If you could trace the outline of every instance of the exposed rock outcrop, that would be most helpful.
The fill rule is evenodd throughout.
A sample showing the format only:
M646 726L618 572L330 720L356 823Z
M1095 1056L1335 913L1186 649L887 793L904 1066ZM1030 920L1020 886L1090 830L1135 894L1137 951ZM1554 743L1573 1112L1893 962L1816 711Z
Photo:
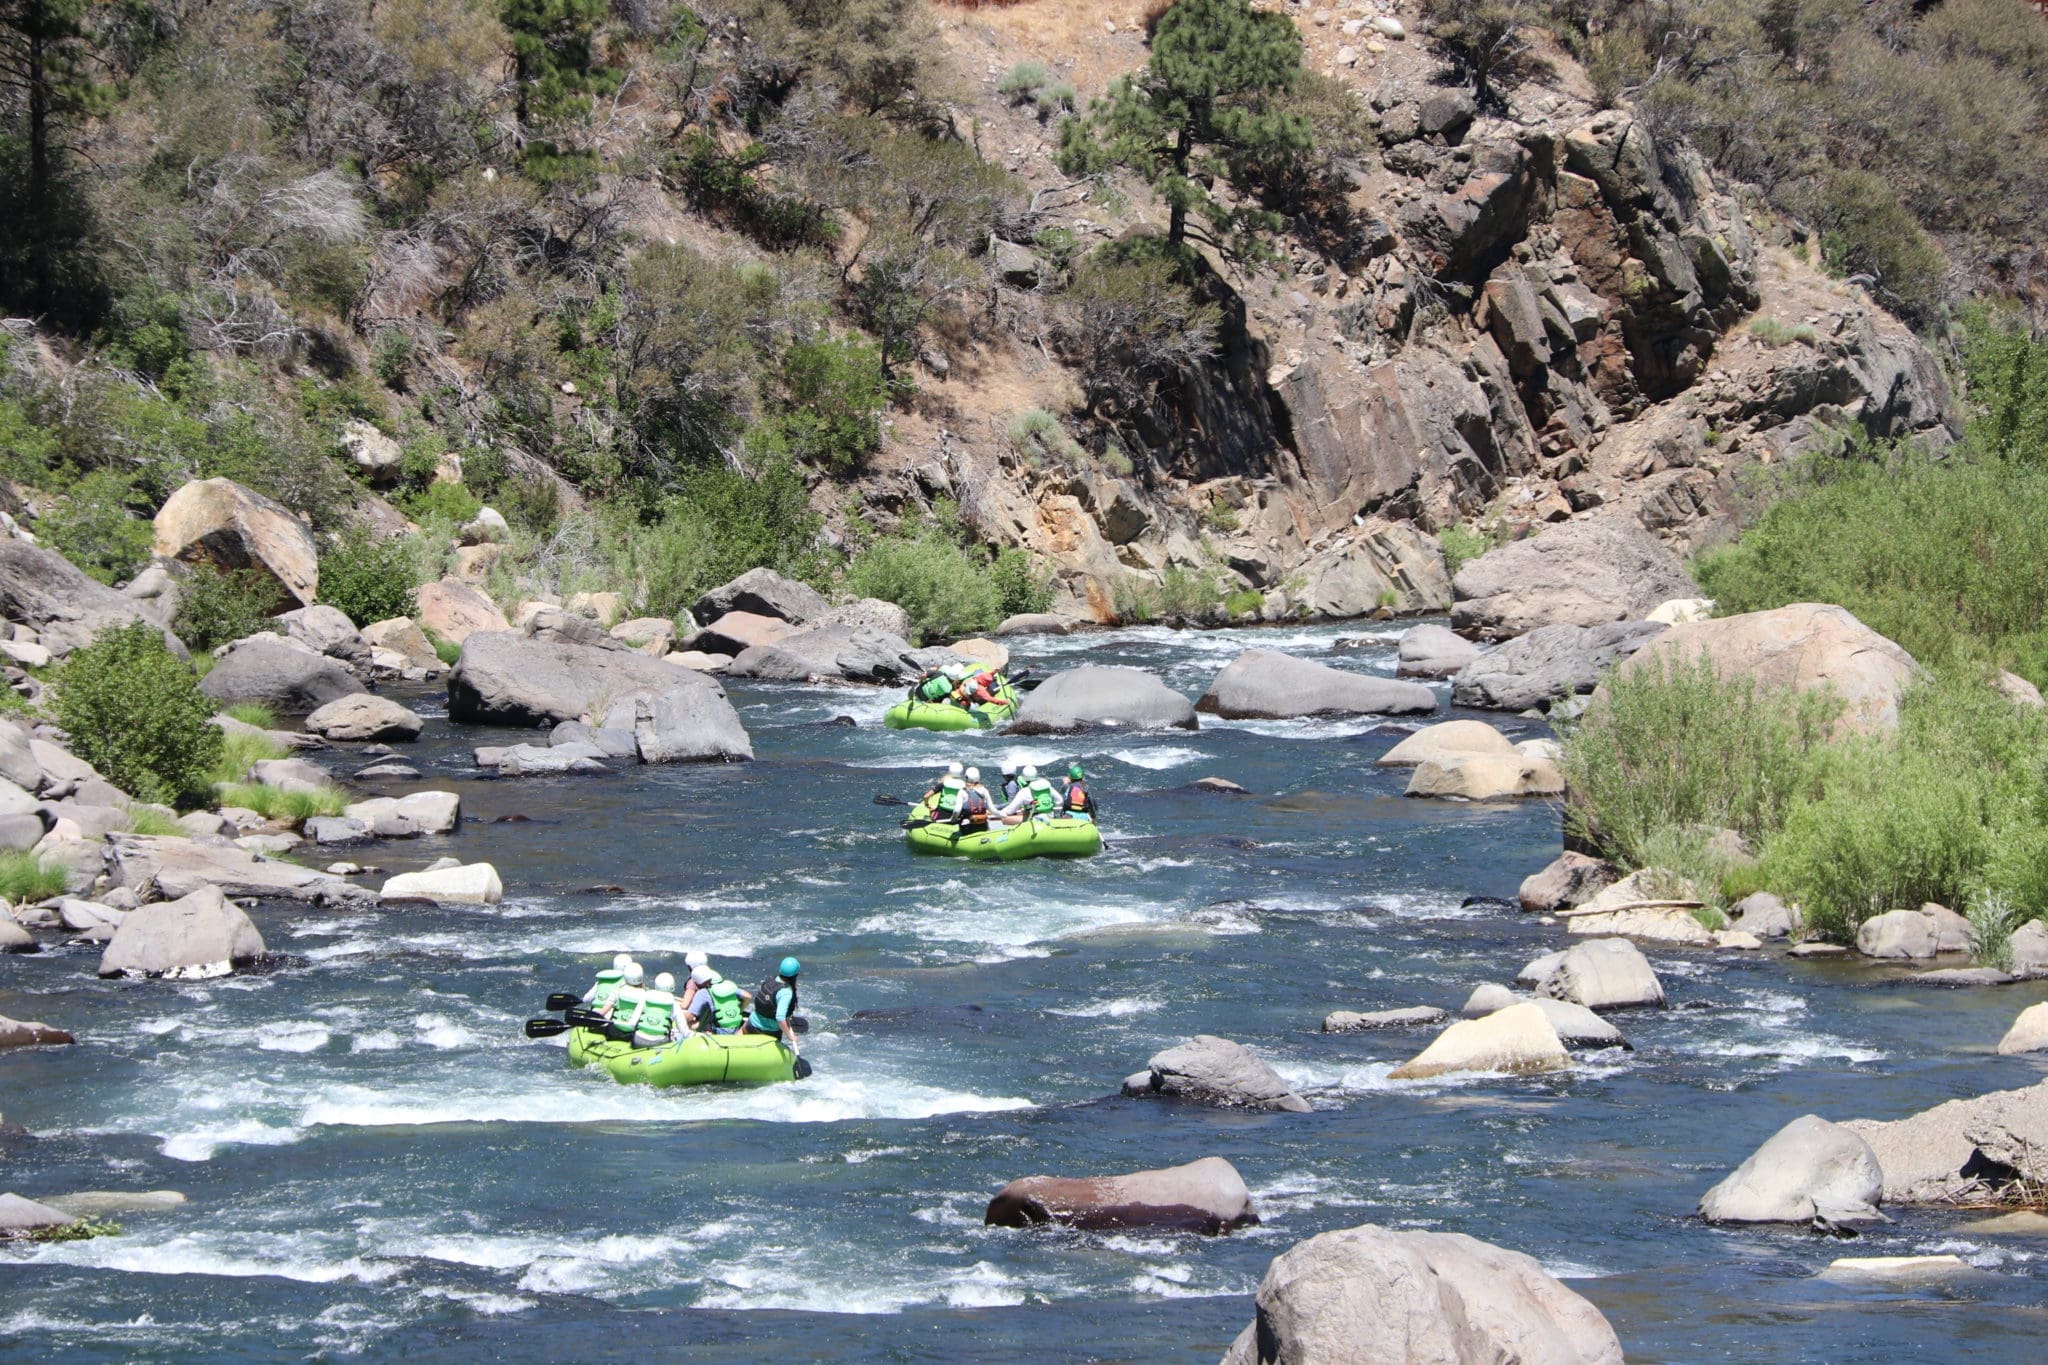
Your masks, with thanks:
M1883 1172L1884 1204L1937 1204L1991 1202L2004 1197L2017 1180L2039 1187L2048 1183L2048 1080L2032 1086L1950 1101L1918 1114L1894 1121L1853 1120L1840 1125L1867 1141Z
M1436 695L1423 685L1345 671L1276 651L1256 649L1246 651L1221 670L1198 701L1195 709L1228 718L1292 718L1322 715L1385 714L1428 714L1436 709Z
M1626 621L1587 627L1563 624L1536 629L1471 662L1452 679L1453 704L1478 709L1519 711L1551 705L1559 699L1592 692L1611 666L1631 656L1669 628L1652 622Z
M1517 894L1523 911L1546 914L1583 904L1619 879L1619 870L1604 860L1569 850L1543 869L1523 880Z
M101 630L144 621L162 630L162 623L149 616L142 603L93 580L57 554L21 540L0 538L0 617L34 628L40 645L58 659L90 643ZM184 645L166 630L166 644L181 657L187 656Z
M1455 631L1484 639L1509 639L1546 626L1566 625L1584 627L1641 619L1669 598L1695 596L1699 592L1675 554L1638 523L1618 517L1599 517L1552 527L1527 540L1496 548L1465 565L1453 581L1458 600L1451 613Z
M204 885L175 900L146 905L126 915L105 950L98 968L99 976L157 976L169 974L219 975L263 956L265 942L245 913L226 899L218 886Z
M276 585L275 611L313 604L318 586L318 553L310 527L279 504L223 477L184 484L167 499L155 516L155 554L165 558L212 565L223 571L257 570Z
M1702 1198L1698 1213L1710 1222L1806 1223L1817 1219L1832 1226L1883 1220L1876 1207L1883 1193L1883 1172L1869 1144L1852 1130L1808 1114L1789 1123Z
M1550 761L1511 753L1506 755L1472 754L1430 759L1416 766L1404 793L1412 797L1484 801L1563 795L1565 788L1562 776Z
M494 867L487 862L440 868L432 868L389 878L380 891L385 900L419 899L458 904L497 904L503 897L502 883Z
M1087 1178L1028 1177L1008 1182L988 1204L983 1221L990 1226L1025 1227L1049 1223L1086 1229L1169 1228L1214 1236L1259 1222L1249 1191L1235 1168L1222 1158L1208 1157L1176 1167L1115 1176Z
M1458 1234L1395 1230L1369 1224L1313 1237L1274 1259L1255 1294L1256 1315L1228 1350L1221 1365L1314 1365L1342 1361L1355 1365L1504 1365L1622 1365L1623 1353L1616 1334L1597 1309L1543 1270L1533 1258Z
M878 683L894 682L917 673L908 641L872 628L830 625L796 631L771 643L749 647L737 655L725 671L730 676L785 681L821 680Z
M1194 706L1152 674L1140 669L1089 665L1057 673L1026 696L1007 732L1022 735L1064 733L1097 728L1146 729L1167 728L1196 729L1198 725Z
M697 621L711 622L730 612L738 611L781 620L794 625L805 625L823 618L831 608L824 598L808 585L766 568L755 568L722 585L707 592L692 606L692 614Z
M199 685L204 695L221 704L254 703L284 715L308 715L337 700L366 691L362 683L348 667L290 638L266 633L248 637L218 650L219 660Z
M1542 1010L1532 1002L1522 1001L1496 1010L1480 1018L1463 1020L1450 1026L1414 1058L1389 1072L1389 1079L1424 1079L1456 1072L1489 1072L1527 1074L1569 1069L1572 1064L1563 1043Z
M415 621L423 632L429 631L454 644L464 644L471 634L479 632L503 632L511 629L510 623L487 596L471 585L453 577L420 586L417 592Z
M449 715L456 722L550 727L564 720L603 721L603 712L629 693L644 691L657 695L674 689L702 688L722 698L724 690L708 677L626 649L606 649L549 641L506 630L475 633L465 640L460 658L449 679Z
M1126 1079L1122 1093L1136 1097L1157 1095L1221 1107L1308 1112L1311 1107L1248 1047L1210 1034L1197 1037L1153 1056L1146 1070Z

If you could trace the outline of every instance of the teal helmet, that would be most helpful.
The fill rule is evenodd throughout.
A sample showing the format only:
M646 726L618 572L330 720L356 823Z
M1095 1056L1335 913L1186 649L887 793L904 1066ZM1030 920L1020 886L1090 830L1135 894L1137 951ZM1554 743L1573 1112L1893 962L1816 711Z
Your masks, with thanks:
M781 977L793 979L801 973L801 962L796 958L791 956L783 958L778 967L778 973Z
M1078 763L1071 763L1067 771L1067 775L1070 779L1078 781L1084 780L1085 776L1082 766Z

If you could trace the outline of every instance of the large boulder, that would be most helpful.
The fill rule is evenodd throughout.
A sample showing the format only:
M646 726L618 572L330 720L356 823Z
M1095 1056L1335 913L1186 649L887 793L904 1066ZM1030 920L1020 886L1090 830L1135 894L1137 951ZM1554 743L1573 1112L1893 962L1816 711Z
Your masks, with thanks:
M907 610L895 603L875 598L858 598L831 608L825 614L806 623L813 627L835 625L878 630L886 634L907 640L913 637L913 624Z
M318 584L318 552L310 527L279 504L223 477L184 484L163 505L154 517L155 555L192 563L208 563L223 571L259 570L275 584L274 611L309 605L316 601Z
M263 956L266 947L259 932L243 911L225 898L218 886L201 886L178 899L143 906L125 915L103 954L98 970L100 976L220 975Z
M1452 720L1424 727L1407 736L1375 761L1377 766L1415 766L1430 761L1462 758L1473 755L1512 757L1516 752L1513 742L1492 726L1475 720Z
M1005 636L1025 634L1043 634L1055 636L1064 636L1070 633L1071 627L1066 619L1049 613L1021 613L1007 617L998 625L993 633L998 636Z
M1540 996L1530 1001L1543 1012L1561 1041L1570 1050L1585 1048L1596 1049L1614 1047L1632 1050L1631 1046L1615 1026L1584 1006L1572 1002Z
M1480 654L1478 647L1443 625L1424 624L1411 628L1399 639L1397 675L1403 677L1449 678L1458 672Z
M1842 1124L1869 1144L1883 1173L1883 1202L1890 1204L2000 1203L2021 1181L2037 1190L2048 1184L2048 1080L2032 1086L1950 1101L1911 1117L1891 1122L1853 1120Z
M145 612L144 604L88 577L58 554L17 539L0 539L0 618L33 627L41 645L58 658L90 643L100 631L143 621L160 630L164 627ZM165 630L166 644L181 657L187 656L184 645Z
M411 617L397 617L365 626L361 632L364 639L375 650L386 650L399 655L412 667L431 673L443 672L449 666L442 662L424 633Z
M231 896L310 901L359 902L368 896L342 879L287 862L264 859L225 841L166 836L115 835L109 839L108 863L117 882L140 895L155 894L168 899L182 898L211 886Z
M445 903L496 904L503 898L503 886L495 869L490 863L476 863L403 874L388 878L380 892L385 900L428 900Z
M288 638L270 634L258 634L224 647L215 665L199 685L204 694L220 704L254 703L285 715L307 715L330 703L367 690L347 666Z
M249 780L287 792L316 792L325 790L333 784L326 769L303 759L292 758L258 760L251 764L246 776Z
M1431 1025L1443 1022L1446 1017L1445 1011L1436 1007L1407 1007L1373 1012L1334 1011L1324 1017L1320 1030L1326 1033L1339 1033Z
M1404 792L1405 796L1480 801L1563 795L1565 788L1563 777L1549 760L1513 754L1503 756L1474 754L1426 761L1415 768Z
M1623 1352L1613 1329L1595 1307L1543 1270L1534 1259L1460 1234L1396 1230L1370 1224L1311 1237L1273 1260L1255 1294L1256 1316L1231 1345L1221 1365L1567 1365L1622 1365Z
M1153 1056L1145 1070L1124 1081L1123 1094L1136 1097L1156 1095L1189 1100L1218 1107L1308 1112L1310 1108L1261 1058L1241 1044L1211 1035L1201 1035Z
M77 1221L77 1216L10 1192L0 1193L0 1241L31 1235L44 1230L65 1227Z
M1810 1114L1791 1121L1700 1200L1699 1214L1709 1222L1772 1223L1806 1223L1819 1219L1830 1225L1883 1220L1876 1207L1882 1196L1884 1181L1878 1158L1865 1140L1849 1129Z
M1572 1064L1563 1043L1541 1008L1525 1000L1481 1017L1453 1023L1416 1057L1389 1072L1389 1079L1424 1079L1450 1073L1471 1072L1530 1074L1569 1069Z
M1525 540L1496 548L1464 565L1453 580L1452 627L1461 634L1488 639L1509 639L1549 625L1587 626L1640 619L1665 600L1699 595L1679 559L1656 537L1631 518L1614 516L1562 523Z
M44 776L42 768L35 755L30 734L4 718L0 718L0 778L27 792L34 792L42 785Z
M1561 909L1579 906L1613 884L1620 876L1618 869L1604 860L1568 850L1540 871L1524 879L1519 889L1519 902L1523 911L1549 915Z
M345 809L345 818L362 823L367 833L376 837L404 837L452 833L459 827L461 820L460 798L456 793L443 791L422 791L395 798L378 798L350 804Z
M897 681L918 671L905 657L912 651L908 640L867 627L829 625L797 631L768 644L752 646L739 653L725 671L728 676L783 681L843 681L880 684Z
M283 613L275 619L285 628L287 636L359 670L370 663L370 646L348 616L332 606L315 604Z
M609 631L612 638L653 657L661 658L673 651L676 635L675 622L663 617L640 617L622 621Z
M410 741L418 738L425 724L419 715L394 701L368 693L359 693L324 704L306 717L305 729L330 740L351 741Z
M1179 1166L1115 1176L1088 1178L1036 1176L1010 1181L996 1194L985 1210L985 1225L1021 1228L1050 1223L1086 1229L1149 1228L1163 1227L1215 1236L1259 1222L1249 1192L1237 1170L1225 1159L1209 1157Z
M1453 704L1478 709L1519 711L1546 706L1561 698L1592 692L1608 670L1671 628L1638 620L1583 627L1565 624L1539 628L1473 660L1452 679Z
M1618 667L1616 676L1628 676L1647 667L1683 667L1703 657L1721 678L1752 680L1760 688L1801 692L1828 688L1845 706L1837 722L1838 732L1877 733L1896 728L1900 698L1924 674L1903 648L1868 628L1842 607L1822 604L1796 604L1777 609L1672 626Z
M1901 909L1873 916L1858 926L1856 948L1865 956L1884 959L1925 959L1935 957L1939 949L1937 927L1933 919L1917 910Z
M454 577L421 586L417 591L415 620L423 632L431 632L454 644L464 644L472 633L510 631L511 625L488 596L473 586Z
M1731 929L1749 933L1762 940L1788 937L1802 926L1802 918L1796 909L1788 906L1778 897L1768 892L1760 891L1749 895L1732 907Z
M1661 984L1640 950L1626 939L1610 938L1581 942L1566 950L1554 971L1539 986L1540 993L1551 998L1573 1002L1597 1011L1664 1006L1665 996Z
M672 690L701 687L722 698L724 690L706 676L630 650L596 648L529 637L512 631L478 632L467 639L448 684L450 718L458 722L551 727L565 720L602 721L600 711L628 694L644 690L657 695Z
M688 649L696 652L729 654L736 658L749 649L775 644L797 633L799 628L780 618L742 611L726 612L697 632L686 642Z
M1691 946L1713 946L1717 941L1713 932L1705 927L1692 911L1702 903L1701 892L1684 877L1664 869L1644 868L1629 875L1568 912L1568 931L1574 935L1620 935L1662 943Z
M1196 704L1196 709L1228 718L1290 718L1320 715L1388 714L1426 714L1436 709L1436 695L1423 685L1350 672L1271 650L1247 649L1220 671Z
M1096 728L1127 729L1198 728L1194 706L1151 673L1136 668L1088 665L1056 673L1025 697L1006 732L1025 735L1067 733Z
M693 606L692 615L699 621L710 622L734 610L777 619L795 625L806 625L817 621L828 613L830 604L810 586L766 568L755 568L704 594Z
M0 1015L0 1049L19 1047L73 1044L76 1039L68 1031L37 1021L20 1021Z
M659 692L637 692L615 702L603 718L598 735L622 732L632 736L640 761L648 763L747 761L754 757L751 742L738 715L721 690L711 686L672 687ZM593 741L610 756L610 746L593 736Z
M2016 1055L2025 1053L2048 1052L2048 1001L2031 1005L2022 1011L1998 1044L1997 1051L2000 1055Z
M2025 979L2048 977L2048 921L2034 919L2014 930L2009 941L2010 970L2014 977Z

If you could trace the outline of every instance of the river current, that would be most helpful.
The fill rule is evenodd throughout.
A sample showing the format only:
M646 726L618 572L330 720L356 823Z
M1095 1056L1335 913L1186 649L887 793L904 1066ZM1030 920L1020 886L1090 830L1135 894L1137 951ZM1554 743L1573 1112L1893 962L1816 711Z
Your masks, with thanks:
M97 983L87 948L0 960L0 1013L71 1027L81 1046L0 1053L0 1112L37 1136L0 1139L0 1186L32 1197L82 1189L180 1189L186 1205L122 1218L124 1236L0 1251L0 1359L269 1361L329 1356L615 1360L707 1348L799 1360L1216 1359L1251 1315L1251 1295L1270 1258L1309 1235L1365 1222L1463 1232L1530 1254L1602 1308L1634 1361L2039 1360L2048 1329L2048 1245L1971 1232L1979 1214L1912 1211L1848 1244L1792 1230L1714 1230L1688 1218L1700 1194L1793 1116L1899 1117L1945 1099L2039 1080L2043 1062L1992 1054L2009 1020L2048 985L1954 993L1881 984L1866 969L1758 954L1651 951L1673 1008L1614 1016L1636 1050L1584 1053L1566 1076L1388 1081L1432 1030L1321 1036L1328 1010L1458 1004L1564 939L1513 907L1517 883L1557 853L1560 809L1415 801L1373 759L1419 721L1215 722L1191 732L1024 740L883 730L894 692L729 684L760 758L749 765L638 768L601 778L480 779L468 750L520 736L447 724L439 696L396 694L432 719L405 757L424 777L374 790L457 789L467 821L455 836L331 851L397 873L447 854L496 864L508 890L500 907L341 911L267 903L252 912L278 965L214 981ZM801 956L811 1080L751 1090L649 1091L565 1066L560 1040L526 1040L519 1023L622 949L675 972L694 947L749 984L786 952ZM884 796L911 797L954 755L993 775L999 759L1085 764L1103 808L1106 851L1092 861L978 865L911 857ZM1141 1170L1213 1155L1231 1159L1253 1190L1263 1223L1229 1238L988 1229L982 1206L1011 1177ZM1048 672L1083 661L1148 666L1189 695L1251 644L1391 675L1397 625L1191 633L1152 629L1015 642L1015 663ZM1312 1101L1312 1114L1239 1114L1114 1097L1151 1054L1200 1031L1250 1044ZM1937 1281L1861 1282L1821 1273L1837 1255L1961 1254L1969 1270ZM1211 774L1241 783L1243 797L1187 789ZM1517 739L1545 733L1539 722L1488 716ZM329 752L341 776L367 761Z

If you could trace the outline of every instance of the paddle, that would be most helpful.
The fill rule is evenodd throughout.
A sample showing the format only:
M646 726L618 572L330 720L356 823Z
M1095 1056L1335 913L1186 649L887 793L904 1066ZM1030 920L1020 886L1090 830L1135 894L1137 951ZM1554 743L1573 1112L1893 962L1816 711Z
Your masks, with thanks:
M600 1028L603 1023L601 1019L589 1024L581 1024L551 1017L537 1017L525 1021L524 1028L525 1037L538 1039L554 1037L578 1027ZM793 1032L806 1035L809 1030L808 1018L804 1016L793 1016L790 1021Z
M546 1000L545 1008L552 1012L559 1012L575 1008L582 1004L582 997L574 992L558 991L549 994Z

